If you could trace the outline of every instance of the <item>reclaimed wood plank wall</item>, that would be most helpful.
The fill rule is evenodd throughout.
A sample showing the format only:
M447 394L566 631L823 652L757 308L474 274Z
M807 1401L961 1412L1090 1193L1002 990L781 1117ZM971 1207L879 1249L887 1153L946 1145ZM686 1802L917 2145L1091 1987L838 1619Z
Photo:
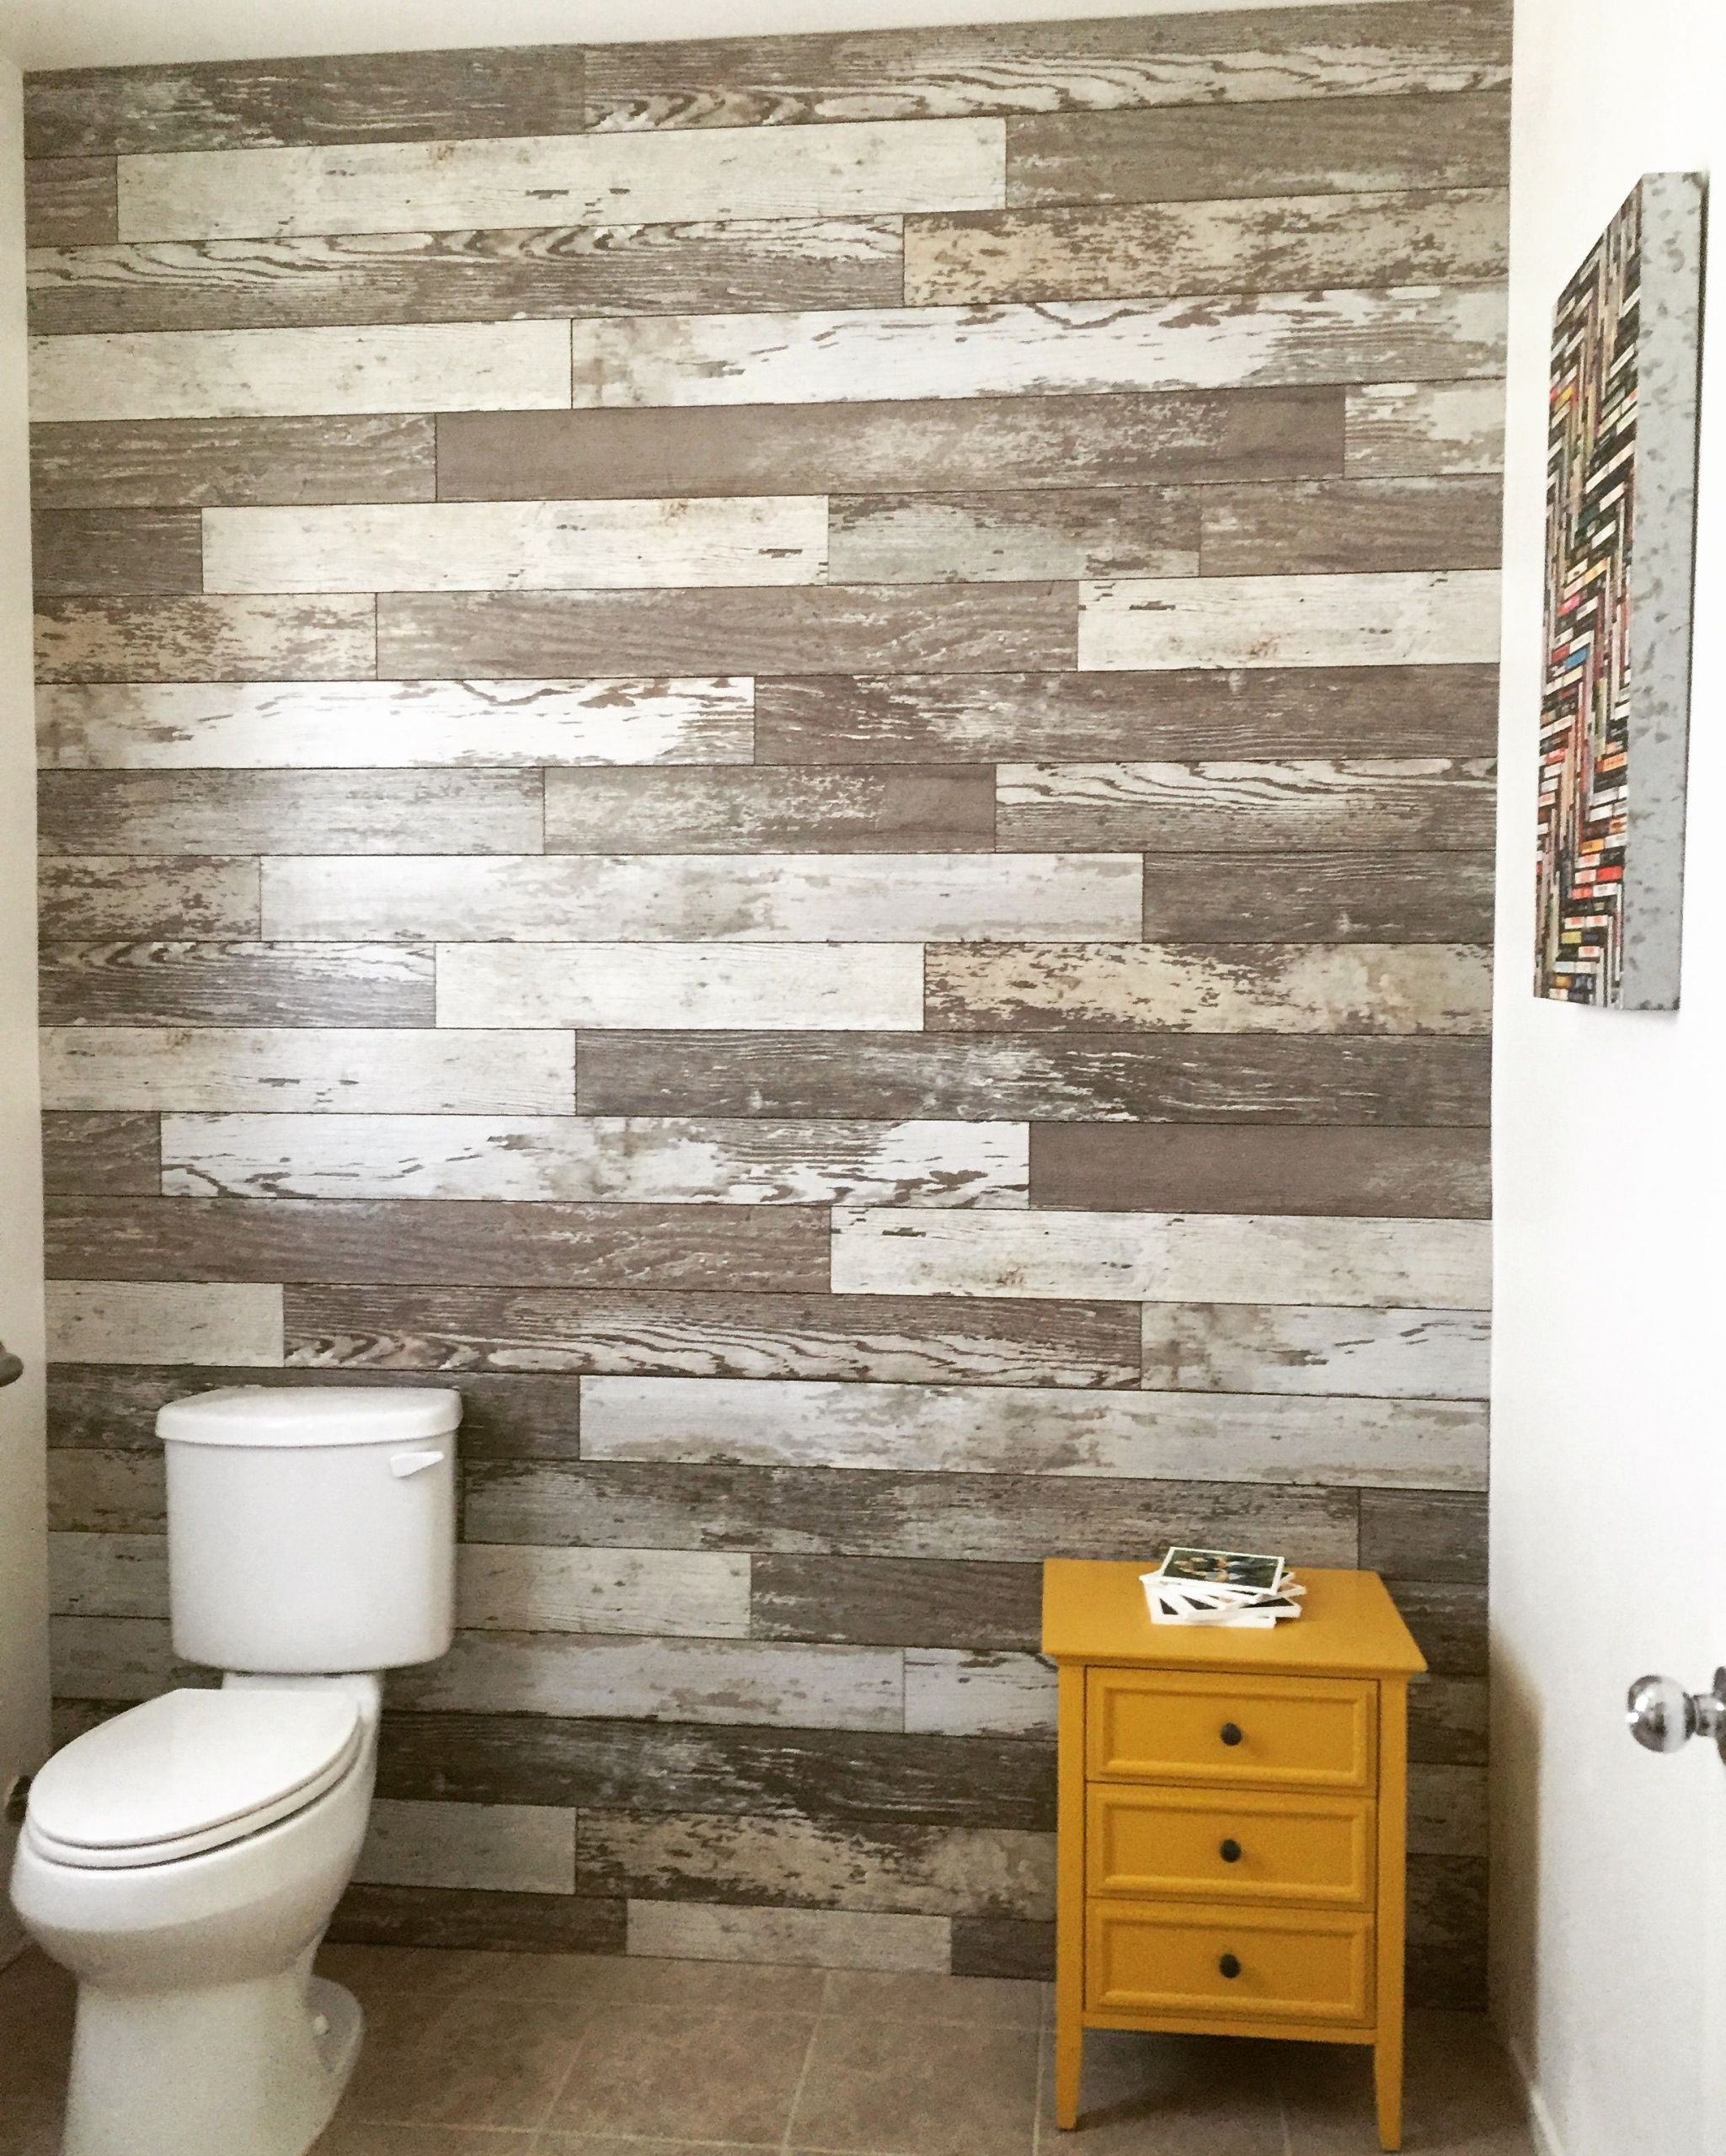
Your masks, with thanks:
M467 1397L461 1640L447 1662L393 1679L376 1828L341 1922L350 1935L1021 1973L1048 1967L1052 1868L1051 1687L1037 1655L1039 1559L1219 1540L1387 1572L1435 1666L1414 1708L1413 1988L1427 2000L1477 2001L1483 1951L1488 1011L1509 20L1499 0L1373 0L1170 19L38 75L29 102L58 1694L67 1730L169 1681L157 1406L216 1383L457 1383Z

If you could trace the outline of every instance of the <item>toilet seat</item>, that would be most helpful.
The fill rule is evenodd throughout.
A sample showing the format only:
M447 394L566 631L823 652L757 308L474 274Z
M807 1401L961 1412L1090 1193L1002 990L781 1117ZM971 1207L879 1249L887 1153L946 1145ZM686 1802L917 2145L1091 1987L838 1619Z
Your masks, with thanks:
M49 1760L31 1785L24 1833L40 1854L54 1862L84 1868L128 1868L163 1864L224 1846L298 1812L342 1779L361 1749L363 1721L355 1696L334 1685L327 1690L232 1688L174 1690L85 1732Z

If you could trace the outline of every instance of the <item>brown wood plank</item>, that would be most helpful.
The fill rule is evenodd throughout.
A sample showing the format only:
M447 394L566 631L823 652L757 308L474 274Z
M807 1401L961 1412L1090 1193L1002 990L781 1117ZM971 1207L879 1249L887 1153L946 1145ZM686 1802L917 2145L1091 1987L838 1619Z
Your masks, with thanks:
M953 670L1069 667L1076 663L1077 587L1068 584L1005 584L960 587L819 586L598 592L517 592L381 595L378 603L377 672L384 679L625 674L840 672L899 668Z
M953 1921L952 1972L955 1976L1050 1983L1055 1974L1055 1928L1052 1923L992 1916L955 1916Z
M986 768L938 771L882 767L815 770L722 769L548 770L545 776L545 846L547 851L631 854L945 851L991 850L996 842L993 775Z
M1282 858L1218 854L1152 854L1145 857L1144 931L1146 941L1228 942L1245 932L1258 937L1345 942L1491 942L1495 870L1491 851L1419 854L1316 851Z
M46 942L90 942L104 937L255 939L260 933L259 865L255 858L204 856L190 857L121 855L85 857L45 856L39 863L39 931Z
M436 422L428 416L333 415L306 418L177 419L151 422L49 424L31 430L32 498L38 510L115 507L298 504L430 500L436 494Z
M1321 387L1098 396L1018 397L707 408L457 414L438 418L438 492L442 499L590 499L788 493L912 493L1132 485L1180 479L1242 481L1340 474L1345 391Z
M1490 1161L1486 1133L1483 1129L1323 1129L1227 1130L1200 1125L1051 1123L1032 1126L1031 1203L1054 1209L1427 1218L1485 1218L1490 1213Z
M1488 1687L1485 1680L1471 1678L1429 1677L1411 1688L1409 1711L1410 1762L1435 1764L1484 1764L1488 1755Z
M1367 479L1206 488L1201 496L1201 572L1217 575L1311 574L1371 571L1495 568L1501 557L1502 488L1496 477L1422 479Z
M39 157L246 148L329 142L396 141L575 132L583 125L583 52L574 45L559 45L64 70L32 73L25 83L26 154Z
M31 519L35 590L40 597L131 593L178 594L200 592L202 582L201 527L197 512L154 510L41 510Z
M100 1193L105 1196L153 1195L160 1187L159 1118L155 1113L59 1112L43 1115L44 1185L50 1196L76 1193Z
M1487 2004L1488 1861L1484 1854L1478 1859L1411 1855L1408 1863L1408 2001L1412 2005L1478 2014Z
M429 1027L434 1023L434 969L430 949L384 944L148 941L48 944L40 953L40 1016L44 1025L90 1023L206 1026Z
M540 851L542 793L537 771L434 768L366 771L203 770L52 771L41 774L39 792L40 840L45 852L136 855L529 853Z
M167 597L50 599L39 605L36 616L36 669L38 680L72 681L366 679L376 671L376 610L370 595L320 597Z
M1091 577L1190 575L1200 569L1200 489L1075 488L833 497L829 503L829 574L835 581L923 583Z
M1055 113L1008 120L1007 200L1010 205L1134 202L1504 187L1508 179L1509 102L1502 91L1432 99L1366 97L1143 112Z
M1035 1652L1040 1636L1041 1572L1035 1564L758 1555L752 1560L751 1578L751 1636L756 1638Z
M1154 757L1492 755L1497 741L1497 671L1489 666L1451 666L1041 674L991 672L986 679L920 675L863 677L841 673L763 679L756 686L756 759L759 763L937 762L1054 757L1073 760Z
M25 239L29 249L104 245L118 237L117 166L113 157L33 158L24 165Z
M1488 1503L1484 1497L1461 1493L1383 1491L1361 1492L1361 1566L1398 1577L1483 1586L1487 1581Z
M1487 1589L1483 1586L1387 1578L1386 1583L1435 1676L1486 1678L1488 1663Z
M1395 1041L1342 1037L1089 1035L1077 1032L970 1038L922 1034L628 1033L583 1034L578 1045L578 1108L581 1113L864 1117L1227 1123L1480 1125L1488 1122L1488 1057L1483 1043L1458 1040Z
M626 1949L627 1903L622 1898L565 1893L350 1884L338 1905L327 1935L333 1943L470 1950L532 1954L622 1955Z

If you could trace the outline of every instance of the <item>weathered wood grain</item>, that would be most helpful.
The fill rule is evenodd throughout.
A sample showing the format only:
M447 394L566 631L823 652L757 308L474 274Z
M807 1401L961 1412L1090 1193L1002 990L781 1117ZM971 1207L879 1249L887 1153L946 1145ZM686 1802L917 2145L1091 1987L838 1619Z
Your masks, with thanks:
M1042 1027L1153 1027L1206 1032L1483 1034L1489 1031L1491 953L1477 946L1445 945L1110 944L933 946L926 953L926 1024L933 1030L1003 1031Z
M1488 1686L1484 1679L1433 1676L1412 1689L1410 1695L1410 1758L1419 1764L1485 1764L1488 1755Z
M582 124L582 51L572 45L557 45L108 68L35 72L26 86L27 152L32 157L330 141L338 143L497 136L579 129Z
M165 1620L168 1614L167 1539L158 1534L96 1534L56 1531L47 1536L51 1614L56 1616L106 1616Z
M1483 1399L1488 1393L1489 1322L1484 1312L1251 1305L1149 1303L1143 1310L1144 1380L1149 1389ZM1429 1577L1404 1538L1365 1530L1360 1562L1366 1568ZM1388 1516L1392 1524L1405 1515L1396 1509L1424 1502L1398 1497ZM1484 1531L1474 1499L1460 1517Z
M658 494L918 493L1136 485L1182 479L1247 481L1340 473L1344 390L1326 387L1134 393L1055 398L1034 395L960 400L863 400L817 408L797 405L441 415L438 425L438 492L443 499L645 498Z
M641 1292L720 1289L731 1295L818 1294L826 1289L829 1262L827 1214L818 1208L462 1203L174 1198L143 1203L94 1193L127 1187L92 1177L77 1186L93 1195L51 1207L46 1229L54 1277L369 1283L373 1293L389 1283ZM138 1190L153 1193L160 1185L157 1118L52 1116L66 1156L83 1135ZM1116 1367L1124 1370L1133 1351L1113 1335Z
M1033 1127L1031 1156L1032 1205L1073 1209L1141 1209L1211 1213L1487 1218L1490 1212L1490 1153L1484 1131L1352 1128L1227 1130L1200 1125L1055 1123Z
M1387 1583L1432 1671L1440 1676L1486 1678L1488 1667L1488 1636L1487 1591L1484 1586L1392 1580Z
M907 1731L941 1732L968 1737L1032 1737L1053 1735L1055 1726L1055 1671L1032 1653L978 1652L922 1647L907 1649L905 1657L905 1726Z
M398 945L148 940L51 944L44 947L40 973L40 1018L44 1025L363 1027L430 1027L435 1021L433 953Z
M48 1629L50 1675L55 1695L62 1700L139 1702L174 1687L208 1685L211 1673L180 1662L174 1654L166 1620L155 1619L62 1616L51 1619Z
M544 1031L258 1027L250 1029L81 1027L45 1029L42 1036L43 1091L45 1104L60 1109L429 1114L488 1113L556 1114L568 1111L573 1101L574 1043L569 1033Z
M809 1204L851 1198L888 1207L1024 1203L1028 1148L1023 1126L1004 1124L714 1122L562 1117L173 1115L163 1118L163 1193L171 1196L270 1196Z
M1483 851L1425 853L1304 851L1282 858L1221 853L1150 855L1145 858L1145 936L1151 942L1230 942L1248 928L1256 936L1329 943L1492 942L1494 911L1494 855Z
M1412 194L1288 195L1269 198L1013 211L906 220L904 301L919 306L1369 286L1485 280L1504 274L1508 246L1507 196L1499 189Z
M1148 847L1179 855L1209 849L1248 853L1363 846L1416 851L1457 847L1490 850L1494 837L1494 765L1484 760L1386 758L1340 760L1004 764L997 771L998 842L1029 851Z
M569 407L568 332L563 323L526 321L490 323L158 333L37 338L30 348L30 396L32 414L45 422L265 418L312 414L434 413L454 403L480 410Z
M1346 469L1350 478L1424 474L1498 473L1503 467L1505 391L1502 383L1488 380L1431 383L1396 382L1359 387L1348 392Z
M1409 1790L1409 1846L1411 1856L1476 1856L1488 1847L1488 1784L1485 1771L1480 1768L1425 1765L1411 1774Z
M56 1360L89 1363L210 1363L243 1366L280 1366L282 1361L281 1290L268 1285L80 1282L50 1283L47 1302L49 1354Z
M1136 937L1141 905L1138 860L1129 855L958 854L581 856L496 857L279 858L264 864L263 915L269 937L433 938L441 941L740 942L802 943L817 940L891 942L1016 936L1029 941Z
M1009 1036L875 1035L836 1040L827 1035L600 1034L582 1040L577 1100L582 1113L844 1114L1228 1124L1484 1125L1488 1119L1488 1056L1485 1043L1436 1038L1416 1041L1339 1036L1130 1036L1050 1031Z
M1005 131L998 119L942 119L904 127L868 120L818 130L639 140L579 134L194 152L131 155L120 167L119 237L128 243L398 232L409 203L413 226L430 231L606 223L664 224L693 219L825 218L1000 206L1004 200Z
M878 766L819 770L704 771L548 773L545 803L546 851L606 854L779 854L789 852L949 852L993 849L996 834L996 787L985 766L932 771Z
M160 1187L159 1123L154 1113L49 1113L42 1119L44 1187L51 1197L85 1193L101 1197L152 1196ZM115 1273L104 1271L91 1277L115 1278Z
M956 1647L981 1652L1034 1651L1040 1634L1041 1568L1028 1564L769 1555L751 1560L749 1626L755 1637L892 1646Z
M687 763L736 765L751 760L752 685L746 678L685 680L300 683L44 684L37 696L38 737L44 764L56 768L313 769Z
M1075 663L1077 602L1072 584L1032 583L949 588L879 585L601 593L384 594L377 603L377 674L387 679L601 674L620 670L652 674L924 670L960 671L1069 667Z
M830 504L830 574L836 581L922 584L1125 575L1180 575L1197 573L1200 510L1196 493L1114 488L1104 489L991 491L965 494L888 494L837 498Z
M1488 1993L1486 1961L1488 1866L1484 1854L1472 1860L1425 1856L1410 1858L1408 1870L1409 1943L1408 1982L1410 1999L1441 2009L1479 2014L1485 2007Z
M29 248L98 247L117 238L117 173L112 157L33 157L24 165L25 238Z
M989 1309L977 1299L745 1295L716 1291L670 1294L637 1286L606 1294L531 1288L415 1290L397 1287L292 1287L286 1302L289 1361L295 1365L594 1374L1126 1387L1139 1376L1137 1323L1104 1306L1062 1304Z
M271 679L332 680L368 677L376 672L376 606L369 595L308 598L205 596L49 599L38 605L35 629L36 669L39 680L77 682Z
M1494 570L1123 580L1081 585L1079 664L1086 668L1493 664L1499 634L1499 577Z
M947 1919L934 1916L636 1900L628 1903L627 1952L632 1956L922 1973L946 1977L950 1969L950 1927Z
M1007 133L1007 202L1012 205L1116 203L1433 189L1501 189L1508 183L1510 100L1499 90L1428 100L1366 96L1140 113L1055 112L1010 120Z
M1474 1403L999 1388L599 1376L582 1378L584 1459L1045 1476L1160 1477L1346 1486L1483 1488L1485 1467L1485 1410Z
M676 223L601 224L237 240L193 240L94 246L47 238L36 243L26 269L30 328L41 335L329 326L644 312L723 312L898 305L903 295L901 220L895 216L817 218L792 216L760 220L686 220ZM113 239L112 179L108 228L90 237Z
M671 1635L681 1637L746 1637L751 1632L751 1561L747 1556L585 1548L549 1549L502 1546L464 1546L457 1555L457 1622L470 1629L569 1634Z
M573 1895L355 1884L348 1886L327 1934L331 1941L387 1946L430 1946L511 1953L621 1956L625 1947L627 1906L623 1901Z
M598 130L744 126L972 112L1032 112L1360 96L1372 93L1455 92L1508 81L1509 45L1503 14L1491 7L1442 4L1399 13L1394 7L1289 8L993 26L949 27L598 45L587 54L587 124Z
M1487 1583L1488 1508L1485 1498L1433 1493L1387 1493L1361 1504L1361 1566L1398 1577L1483 1586Z
M949 763L978 760L1130 760L1160 755L1172 760L1262 756L1491 756L1496 744L1497 689L1495 667L1205 668L1114 676L991 671L986 678L923 674L869 676L818 673L756 683L756 759L762 763Z
M1501 489L1495 478L1369 479L1206 488L1199 496L1202 515L1201 564L1205 575L1245 576L1430 569L1481 569L1498 567L1501 547Z
M42 773L39 788L39 834L46 853L188 856L299 851L312 854L520 854L537 851L541 841L542 789L537 771L438 769L368 771L363 787L341 771L195 770L57 771Z
M166 420L147 424L77 422L33 427L31 437L32 499L39 509L343 501L359 499L374 502L430 500L436 487L435 421L428 416L351 416L234 420Z
M433 1802L403 1803L385 1800L371 1806L366 1838L352 1876L359 1885L460 1889L475 1892L524 1892L542 1895L569 1896L574 1873L576 1817L573 1810L548 1806L468 1806Z
M51 1450L47 1456L48 1524L51 1531L163 1534L166 1525L165 1465L160 1449L105 1452L93 1449ZM103 1365L80 1366L83 1377L106 1374ZM256 1373L248 1369L239 1373L243 1382L252 1381Z
M820 496L498 504L475 503L281 509L212 509L203 511L205 587L212 591L563 590L769 585L821 582L826 574L826 504Z
M44 941L88 942L105 937L256 938L259 931L259 865L254 858L99 855L88 857L45 856L39 866L39 926Z
M32 563L35 590L41 597L131 593L195 593L202 589L202 560L199 518L190 511L123 510L42 510L32 517Z
M1055 1970L1055 1927L1053 1922L989 1917L955 1917L952 1921L952 1975L1044 1984L1052 1982Z
M580 407L701 406L845 401L889 384L905 400L1056 393L1317 385L1360 382L1364 374L1411 381L1492 376L1504 366L1503 291L1493 285L1229 296L1198 308L1186 300L1079 300L987 307L590 320L573 323L574 403ZM51 339L39 344L43 366L84 340ZM45 394L76 379L70 365L49 375ZM524 394L516 401L532 405L553 400ZM290 332L300 338L356 333ZM496 408L495 395L472 400Z
M472 1464L466 1476L464 1532L469 1541L754 1551L756 1570L781 1554L1039 1565L1047 1556L1126 1559L1172 1544L1259 1547L1268 1534L1295 1563L1353 1566L1357 1561L1356 1495L1353 1491L1237 1483L878 1471L856 1476L815 1469L514 1458ZM71 1406L80 1390L61 1377L56 1385L56 1428L72 1437L89 1428ZM156 1397L129 1376L126 1396ZM1398 1493L1397 1502L1419 1508L1425 1493Z
M1474 1221L1039 1211L911 1220L852 1206L835 1219L834 1282L837 1293L1066 1296L1133 1300L1483 1309L1490 1299L1490 1230Z
M474 944L441 945L438 954L438 1019L445 1027L499 1025L594 1027L756 1028L766 1031L812 1027L843 1031L918 1027L922 1009L922 953L916 944Z

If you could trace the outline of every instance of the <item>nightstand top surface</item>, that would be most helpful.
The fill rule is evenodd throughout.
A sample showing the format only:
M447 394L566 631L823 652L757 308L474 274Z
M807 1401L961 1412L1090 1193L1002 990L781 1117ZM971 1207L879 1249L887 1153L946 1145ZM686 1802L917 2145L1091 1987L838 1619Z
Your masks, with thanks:
M1307 1588L1302 1617L1266 1629L1155 1625L1151 1620L1140 1576L1158 1561L1153 1557L1142 1563L1050 1560L1044 1566L1042 1652L1055 1660L1199 1669L1245 1669L1312 1674L1408 1676L1424 1672L1425 1662L1377 1573L1295 1566L1293 1577Z

